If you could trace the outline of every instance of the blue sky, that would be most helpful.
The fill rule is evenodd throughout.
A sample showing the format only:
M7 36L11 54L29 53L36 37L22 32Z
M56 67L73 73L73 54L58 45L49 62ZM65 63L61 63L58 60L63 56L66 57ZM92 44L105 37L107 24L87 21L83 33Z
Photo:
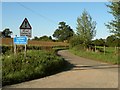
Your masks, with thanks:
M57 28L60 21L64 21L69 25L70 25L73 30L76 31L77 21L77 17L81 15L84 9L86 9L93 19L93 20L97 22L96 31L97 29L96 37L94 38L105 38L109 35L110 35L109 31L105 26L104 24L113 19L112 15L107 12L110 9L108 8L107 8L105 4L110 4L107 2L75 2L77 3L69 2L55 2L57 3L51 2L23 2L19 4L20 3L12 2L3 2L2 5L2 30L6 28L10 28L13 32L13 35L20 35L20 32L19 28L21 24L25 17L27 18L31 25L33 29L32 30L32 37L37 36L41 36L45 35L52 36L52 35Z

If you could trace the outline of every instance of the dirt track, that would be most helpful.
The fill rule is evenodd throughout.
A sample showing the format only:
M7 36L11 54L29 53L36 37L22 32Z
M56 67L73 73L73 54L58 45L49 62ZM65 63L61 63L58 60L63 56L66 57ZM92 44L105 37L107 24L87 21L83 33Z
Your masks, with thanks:
M39 79L33 80L28 82L24 82L19 84L8 86L5 88L9 87L7 88L117 88L118 86L118 70L117 65L111 65L104 63L96 61L83 58L76 56L72 54L69 51L65 50L61 50L63 51L59 51L58 54L65 58L68 61L74 65L71 65L67 68L71 68L71 69L54 75Z

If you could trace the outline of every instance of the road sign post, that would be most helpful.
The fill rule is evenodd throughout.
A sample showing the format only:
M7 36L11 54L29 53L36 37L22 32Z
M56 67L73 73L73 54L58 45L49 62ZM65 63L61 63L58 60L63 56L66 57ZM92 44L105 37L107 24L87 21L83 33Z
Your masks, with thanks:
M27 19L28 18L25 18L20 27L20 36L28 36L26 37L31 38L32 30L32 28L30 24Z
M14 55L16 55L16 44L14 44Z
M27 41L27 37L26 36L22 36L20 37L16 37L13 39L14 45L14 53L16 56L16 45L25 45L25 49L24 56L26 59L26 49Z
M16 54L16 45L25 45L25 49L24 56L26 58L27 45L26 47L27 43L27 39L30 38L31 38L32 28L30 24L27 19L26 17L22 23L19 28L20 28L20 37L15 37L13 41L14 41L14 54Z
M26 58L26 43L25 45L25 49L24 58Z

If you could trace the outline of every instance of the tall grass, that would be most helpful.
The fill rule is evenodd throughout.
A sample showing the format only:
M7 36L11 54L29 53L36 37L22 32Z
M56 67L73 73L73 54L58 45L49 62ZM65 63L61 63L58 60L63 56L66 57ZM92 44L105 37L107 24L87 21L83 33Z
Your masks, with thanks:
M77 47L74 47L74 48L70 49L70 52L74 53L75 55L81 56L81 57L89 58L89 59L98 60L103 62L106 62L111 64L120 64L120 62L118 62L118 54L114 53L114 48L111 47L108 47L106 48L106 53L105 54L103 52L92 52L92 51L86 51L82 49L78 49ZM99 48L103 48L103 47L99 47ZM98 47L97 47L98 48Z
M49 75L56 73L60 71L64 68L65 64L65 62L63 58L56 56L57 55L53 52L55 51L51 51L47 52L49 51L37 50L31 50L27 51L27 56L25 60L24 57L24 53L18 53L17 56L15 56L12 54L6 56L5 54L2 58L2 82L3 86L11 84L19 83L25 81L34 79L43 77Z

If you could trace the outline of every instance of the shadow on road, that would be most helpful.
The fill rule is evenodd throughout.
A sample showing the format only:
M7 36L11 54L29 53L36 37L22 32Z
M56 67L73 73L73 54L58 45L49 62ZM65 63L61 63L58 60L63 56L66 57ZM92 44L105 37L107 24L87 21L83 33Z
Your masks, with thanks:
M111 69L116 68L117 70L118 66L116 65L109 65L105 64L102 64L98 65L81 65L83 66L78 65L74 65L72 69L73 70L83 70L96 69Z
M84 62L83 64L82 59L77 57L76 59L74 55L74 59L72 56L72 54L67 53L70 51L66 52L68 51L60 51L62 52L57 52L57 55L63 57L66 62L66 68L62 71L66 71L73 70L71 71L78 70L83 70L98 69L102 69L100 70L105 69L110 69L111 70L115 68L115 71L119 69L117 68L120 68L120 67L117 67L120 65L115 65L104 63L97 63L99 62L95 63L97 62L92 62L88 63L88 60L84 61ZM78 59L80 60L77 60ZM77 62L78 61L80 62Z
M70 62L66 61L67 66L66 67L64 70L64 71L75 70L84 70L97 69L111 69L115 68L118 69L118 65L110 65L106 64L92 65L85 65L71 64Z

